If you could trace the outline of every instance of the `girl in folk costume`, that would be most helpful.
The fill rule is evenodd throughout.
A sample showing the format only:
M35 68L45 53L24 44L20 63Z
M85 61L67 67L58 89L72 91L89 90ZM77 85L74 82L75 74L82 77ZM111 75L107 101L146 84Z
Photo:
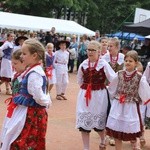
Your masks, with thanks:
M109 53L107 53L101 58L103 58L108 62L115 72L116 72L123 69L124 63L124 55L121 53L119 53L120 45L120 41L116 38L111 38L108 43L108 47Z
M59 100L67 100L66 96L65 95L66 90L68 82L68 64L69 56L69 52L67 52L67 48L69 47L70 43L69 41L61 40L62 41L58 41L57 46L58 47L61 49L55 52L54 65L56 72L56 95L57 93L56 99Z
M147 104L146 102L146 116L145 123L146 129L150 129L150 100ZM143 74L143 76L145 76L147 80L147 81L149 84L150 86L150 63L149 61Z
M84 150L89 150L89 138L91 130L94 129L99 135L101 139L101 142L99 146L100 150L104 150L106 149L105 140L105 135L104 131L106 122L107 114L107 110L109 102L108 100L106 87L104 83L106 78L110 81L112 80L115 75L115 73L110 66L105 60L101 59L99 59L99 55L98 52L100 49L100 43L96 41L91 41L88 46L87 52L88 56L88 59L87 59L81 64L79 68L77 77L79 85L80 85L80 90L78 96L77 104L76 117L76 126L81 132L84 148Z
M101 53L100 51L101 55L102 56L108 53L109 55L108 46L108 38L106 37L101 37L101 41L100 39L101 43L100 41L101 45Z
M118 71L123 69L124 65L124 55L121 53L119 53L120 45L120 40L119 42L118 38L111 38L108 42L108 47L109 53L104 54L104 55L101 57L107 61L115 72L119 72ZM111 137L109 137L109 144L112 146L116 145L115 144L115 142L113 138ZM110 84L109 83L106 79L106 84Z
M12 33L8 33L7 36L7 41L5 41L5 42L0 48L0 52L3 53L1 64L1 68L0 73L2 83L5 82L6 88L6 94L9 94L7 95L11 94L10 89L10 85L11 79L13 75L12 71L11 56L13 50L14 44L13 46L13 41L14 35Z
M141 137L143 129L141 115L139 106L142 101L145 102L149 100L150 98L150 94L149 92L150 88L147 82L145 77L142 77L141 73L139 73L136 69L136 67L138 63L138 55L136 51L129 51L125 56L125 70L119 71L116 76L110 84L108 88L110 95L113 100L112 100L110 112L108 118L106 127L107 133L110 136L115 138L116 150L121 150L122 148L122 141L131 141L132 147L133 145L133 150L138 150L140 149L137 144L137 137Z
M54 57L54 52L53 51L54 47L53 43L48 43L46 47L46 51L47 49L46 54L46 75L48 79L48 91L50 92L53 86L56 82L56 78L55 69L53 65L54 58L55 56Z
M17 113L20 111L20 108L17 108L17 103L16 105L12 99L13 95L14 97L17 93L18 94L20 87L21 84L20 83L22 79L22 75L24 70L25 70L25 66L22 62L21 57L20 57L22 53L21 50L17 50L13 53L12 58L12 66L14 69L16 73L15 74L12 81L12 96L11 98L9 98L4 102L8 103L7 114L7 116L5 118L2 131L1 134L1 136L2 150L9 149L10 145L7 143L11 135L10 134L10 130L13 134L17 131L17 127L15 128L13 127L14 123L12 122L16 121L15 124L20 123L18 122L22 120L17 119L17 122L15 118Z
M45 139L47 124L47 115L46 108L50 103L50 98L49 94L46 94L46 82L47 84L46 76L42 67L41 68L41 63L42 60L44 65L45 55L45 50L42 44L36 40L32 39L29 39L24 42L22 46L22 53L21 57L24 65L27 67L22 76L21 86L17 95L13 97L13 101L16 105L17 103L17 108L13 114L11 127L8 132L8 136L4 139L5 143L5 145L3 142L3 145L8 146L3 150L11 150L20 149L24 150L28 149L45 150Z

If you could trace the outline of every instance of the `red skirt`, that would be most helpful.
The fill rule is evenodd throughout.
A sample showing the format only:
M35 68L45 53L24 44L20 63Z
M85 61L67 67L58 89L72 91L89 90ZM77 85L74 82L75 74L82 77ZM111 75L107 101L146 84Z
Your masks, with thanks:
M48 116L45 108L29 107L28 108L25 124L23 129L18 137L11 145L10 150L30 150L28 149L37 150L46 150L46 144L45 139L47 126L47 122Z

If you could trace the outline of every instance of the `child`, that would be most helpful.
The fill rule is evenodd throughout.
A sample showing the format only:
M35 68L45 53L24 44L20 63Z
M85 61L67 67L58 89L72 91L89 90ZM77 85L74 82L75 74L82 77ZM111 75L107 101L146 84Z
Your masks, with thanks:
M118 38L114 37L114 38L109 39L108 44L108 48L109 52L103 55L102 58L106 60L110 65L115 72L119 72L118 71L123 69L124 65L124 54L120 53L119 54L120 46L120 40L119 42ZM115 144L115 142L113 138L111 136L109 139L109 144L112 146L116 145ZM106 79L106 84L108 85L109 83Z
M106 149L105 140L105 133L104 131L106 123L107 113L109 102L106 88L105 84L105 80L106 78L110 81L112 80L115 74L115 73L110 66L105 60L101 59L99 59L99 55L98 51L100 50L100 43L96 41L90 41L87 51L88 57L80 66L78 72L77 79L80 86L80 90L78 96L77 106L76 119L76 126L81 132L84 148L84 150L89 150L89 138L91 130L94 129L99 135L101 139L101 142L99 146L100 150L104 150Z
M14 103L18 105L18 107L11 119L12 123L8 133L8 138L7 136L4 140L7 147L7 148L3 150L25 149L28 149L45 150L45 139L47 124L47 115L46 108L50 103L50 98L49 94L46 94L46 77L44 71L39 62L43 61L43 65L44 64L45 56L45 50L42 44L36 40L34 39L28 39L23 43L22 48L22 54L21 56L23 63L27 68L24 72L22 76L21 86L19 90L19 93L15 96L13 98ZM19 122L17 121L20 120Z
M18 94L20 87L20 83L22 79L22 75L25 69L25 65L23 63L21 57L21 53L22 55L21 49L19 49L15 51L12 55L12 67L13 67L15 72L12 82L12 94L13 96L17 94Z
M109 40L108 43L108 47L109 53L106 53L105 56L104 54L102 58L106 60L110 65L115 72L119 72L118 71L123 69L124 63L124 55L121 53L119 53L120 45L120 41L118 39L114 38L113 38Z
M54 66L56 70L56 82L57 80L56 87L56 95L57 93L56 99L59 100L67 100L66 96L65 95L66 90L68 81L68 64L69 56L69 52L67 52L67 48L69 47L70 43L70 42L63 40L59 41L58 40L57 47L61 48L59 50L55 52L54 65Z
M25 70L25 66L22 63L21 56L20 58L21 54L21 50L16 50L12 55L12 66L15 70L16 72L12 81L12 96L16 96L14 95L18 94L20 86L20 81L21 83L22 78L21 76L24 70ZM8 134L11 127L11 123L12 123L11 119L10 119L15 111L16 108L17 110L17 105L12 101L12 97L8 99L4 102L8 103L7 114L4 122L2 131L1 136L1 143L3 143L2 148L2 150L7 149L6 147L9 146L4 143L6 142L2 140L4 139L5 141L6 137L10 137L9 136Z
M14 46L13 43L14 36L13 33L8 33L7 36L7 41L5 41L5 42L0 48L0 52L4 53L3 54L1 63L1 67L0 74L2 83L1 84L4 82L5 82L6 88L6 94L9 95L11 94L11 87L10 83L13 75L12 70L11 60L11 56L13 49Z
M101 43L100 41L101 45L101 56L106 55L104 54L109 53L108 48L108 38L106 37L101 37Z
M121 150L122 148L122 141L131 141L133 148L133 150L139 150L139 148L137 144L137 137L141 137L143 129L142 125L142 121L139 106L142 101L146 101L150 98L150 94L149 92L150 88L146 80L136 69L138 62L138 55L136 51L129 51L125 56L125 70L119 71L114 79L110 84L108 89L111 97L113 100L111 104L111 109L108 118L106 127L108 135L115 138L116 150Z
M46 75L48 79L48 91L50 92L53 86L56 82L56 78L55 69L53 65L54 58L55 56L53 55L55 55L53 51L54 47L53 43L48 43L46 47L47 52L46 53Z

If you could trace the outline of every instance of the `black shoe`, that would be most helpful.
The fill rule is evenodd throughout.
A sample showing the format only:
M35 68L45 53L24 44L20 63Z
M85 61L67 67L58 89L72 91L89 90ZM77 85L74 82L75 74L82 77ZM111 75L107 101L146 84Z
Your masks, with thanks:
M70 70L69 73L73 73L74 72Z

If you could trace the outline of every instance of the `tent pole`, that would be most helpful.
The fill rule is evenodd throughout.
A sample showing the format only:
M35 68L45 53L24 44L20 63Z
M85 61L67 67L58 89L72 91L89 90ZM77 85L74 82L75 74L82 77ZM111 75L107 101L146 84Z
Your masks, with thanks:
M80 35L77 35L77 41L79 45L80 42Z

